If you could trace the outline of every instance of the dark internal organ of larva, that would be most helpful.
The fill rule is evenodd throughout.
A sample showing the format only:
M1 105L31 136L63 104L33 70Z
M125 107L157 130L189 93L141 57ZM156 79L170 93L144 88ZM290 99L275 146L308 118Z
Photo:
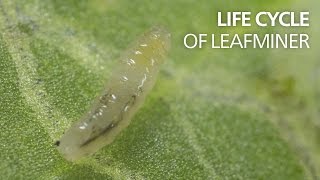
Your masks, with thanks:
M170 45L170 34L164 29L160 27L155 27L146 33L135 43L131 49L124 53L118 65L113 72L111 77L100 96L96 98L89 112L85 115L77 122L71 126L57 143L58 149L66 159L73 161L78 159L84 156L92 154L104 146L111 143L119 132L129 125L131 119L134 114L142 104L146 95L152 88L155 82L160 67L163 62Z

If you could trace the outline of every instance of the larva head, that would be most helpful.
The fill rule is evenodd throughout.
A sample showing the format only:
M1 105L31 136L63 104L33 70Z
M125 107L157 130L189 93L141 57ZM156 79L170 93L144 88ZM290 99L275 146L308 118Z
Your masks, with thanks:
M161 26L156 26L152 28L151 27L150 33L151 39L152 39L155 41L155 45L159 47L157 48L161 48L165 50L166 51L168 51L170 47L171 41L171 35L168 30Z
M161 64L163 61L167 53L170 48L171 34L163 27L159 26L155 26L145 33L139 42L139 46L138 50L145 58L145 62L141 62L144 63L148 64L151 62L149 61L154 61L155 64ZM135 57L135 58L139 57L139 54Z

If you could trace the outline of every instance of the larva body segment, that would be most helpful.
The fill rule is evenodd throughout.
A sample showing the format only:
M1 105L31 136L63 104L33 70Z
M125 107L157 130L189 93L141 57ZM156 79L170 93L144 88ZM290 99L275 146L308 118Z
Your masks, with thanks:
M129 125L131 118L142 104L146 95L152 88L156 80L160 65L163 63L165 56L170 46L170 34L164 28L158 27L154 27L140 38L134 46L125 53L116 69L114 70L108 83L105 87L101 95L95 101L92 107L88 113L82 117L82 119L71 126L57 143L58 149L64 156L67 160L74 161L84 156L92 154L104 146L111 143L120 131Z

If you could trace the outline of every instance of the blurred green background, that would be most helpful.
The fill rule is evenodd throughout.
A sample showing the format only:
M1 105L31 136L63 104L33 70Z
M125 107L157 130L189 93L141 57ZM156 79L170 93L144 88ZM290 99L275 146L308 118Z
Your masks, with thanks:
M54 1L44 0L0 0L0 167L0 179L320 179L320 57L317 51L320 46L319 0L273 0L269 1L249 0L236 1L228 0L199 1L185 0L142 1L114 0L58 0ZM143 107L135 116L130 126L122 132L112 144L102 149L96 154L77 163L69 163L60 156L53 144L71 124L81 117L101 90L122 52L144 32L151 27L160 23L172 31L172 47L166 63L162 68L155 87L148 97ZM189 50L183 46L183 36L189 33L260 33L309 33L311 49L227 49L222 50L209 48ZM283 28L279 27L265 28L252 27L218 28L216 24L217 11L250 11L254 13L260 11L310 11L310 28Z

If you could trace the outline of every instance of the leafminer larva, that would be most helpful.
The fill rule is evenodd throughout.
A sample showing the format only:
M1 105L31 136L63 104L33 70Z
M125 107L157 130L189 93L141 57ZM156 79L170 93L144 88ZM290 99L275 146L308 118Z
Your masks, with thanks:
M156 76L170 46L170 34L163 27L154 27L140 38L137 43L122 56L120 63L113 72L109 81L105 87L102 93L95 101L89 112L84 115L80 120L71 126L56 144L59 150L64 156L68 160L74 161L84 156L92 154L104 146L111 143L119 132L129 125L131 118L142 104L146 95L152 88L156 80Z

